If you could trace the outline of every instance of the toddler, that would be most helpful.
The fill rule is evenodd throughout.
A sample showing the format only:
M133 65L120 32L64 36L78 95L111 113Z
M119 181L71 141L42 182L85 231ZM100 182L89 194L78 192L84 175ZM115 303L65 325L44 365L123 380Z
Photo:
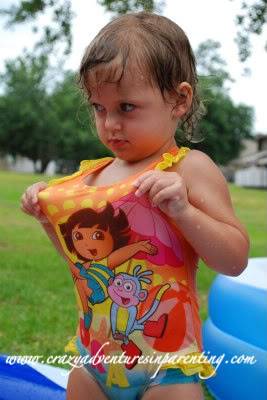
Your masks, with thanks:
M92 108L99 139L115 156L82 161L79 171L70 176L53 180L48 183L40 182L30 186L22 196L22 210L38 219L55 246L68 263L73 279L78 305L78 323L75 347L86 361L70 372L67 390L67 400L139 400L158 400L165 396L170 400L203 400L200 379L213 375L213 369L207 360L202 360L201 324L196 289L196 275L199 257L211 268L220 273L235 276L241 273L247 265L249 242L247 232L235 215L225 179L213 161L203 152L176 145L175 134L177 127L182 128L188 138L193 138L196 125L203 112L197 89L197 78L194 55L184 31L168 18L151 13L141 12L121 16L113 20L102 29L85 51L79 71L79 81Z

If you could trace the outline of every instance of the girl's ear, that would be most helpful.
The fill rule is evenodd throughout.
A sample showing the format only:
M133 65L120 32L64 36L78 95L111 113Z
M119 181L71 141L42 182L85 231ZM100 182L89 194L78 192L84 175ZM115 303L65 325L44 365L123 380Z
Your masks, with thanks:
M188 82L182 82L177 88L177 93L175 101L175 105L172 112L174 117L179 119L189 111L191 107L193 95L193 90L191 86Z

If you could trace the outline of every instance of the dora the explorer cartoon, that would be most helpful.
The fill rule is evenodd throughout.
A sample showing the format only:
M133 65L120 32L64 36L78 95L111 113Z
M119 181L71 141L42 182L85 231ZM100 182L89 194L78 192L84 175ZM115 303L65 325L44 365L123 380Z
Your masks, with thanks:
M111 203L107 203L106 207L100 213L90 208L85 208L74 213L70 216L66 222L59 225L60 230L69 251L76 254L79 259L84 261L83 263L77 262L71 267L75 283L81 299L84 313L84 329L89 330L92 319L92 310L89 305L101 303L108 297L107 289L110 278L114 278L114 274L113 269L133 257L137 252L142 251L151 255L157 254L157 247L151 244L149 240L142 240L128 245L130 234L130 227L124 211L120 209L117 215L114 215L115 211Z

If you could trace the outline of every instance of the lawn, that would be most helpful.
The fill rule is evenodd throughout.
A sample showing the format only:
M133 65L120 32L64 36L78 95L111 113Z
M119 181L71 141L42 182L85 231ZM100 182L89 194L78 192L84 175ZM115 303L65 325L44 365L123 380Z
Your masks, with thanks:
M35 355L40 354L44 356L64 354L64 346L75 333L76 323L76 310L72 279L69 273L67 265L54 250L40 224L34 219L21 212L20 207L20 198L26 187L35 182L42 180L47 181L49 177L38 175L22 174L0 171L0 271L1 275L0 302L0 353L11 354L24 354ZM250 257L266 256L266 191L236 187L232 183L229 187L236 214L248 230L251 242ZM198 284L202 321L207 318L207 299L208 291L216 273L200 262L198 277ZM212 399L207 392L205 399Z

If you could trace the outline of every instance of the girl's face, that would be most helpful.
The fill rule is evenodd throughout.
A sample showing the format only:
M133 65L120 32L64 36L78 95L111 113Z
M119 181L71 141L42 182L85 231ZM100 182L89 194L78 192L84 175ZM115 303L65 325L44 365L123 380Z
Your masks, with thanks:
M99 260L106 257L113 251L114 243L112 236L109 231L105 231L100 229L96 225L90 228L89 227L83 228L79 227L77 224L72 231L72 240L76 251L85 258L89 260Z
M177 117L173 112L173 107L174 103L170 104L165 102L159 89L150 85L139 72L133 73L125 71L124 75L120 83L102 83L98 87L90 85L91 96L90 102L94 110L96 125L99 137L103 144L113 152L118 158L129 161L136 161L141 160L155 153L163 148L167 149L175 145L174 135L177 124Z

